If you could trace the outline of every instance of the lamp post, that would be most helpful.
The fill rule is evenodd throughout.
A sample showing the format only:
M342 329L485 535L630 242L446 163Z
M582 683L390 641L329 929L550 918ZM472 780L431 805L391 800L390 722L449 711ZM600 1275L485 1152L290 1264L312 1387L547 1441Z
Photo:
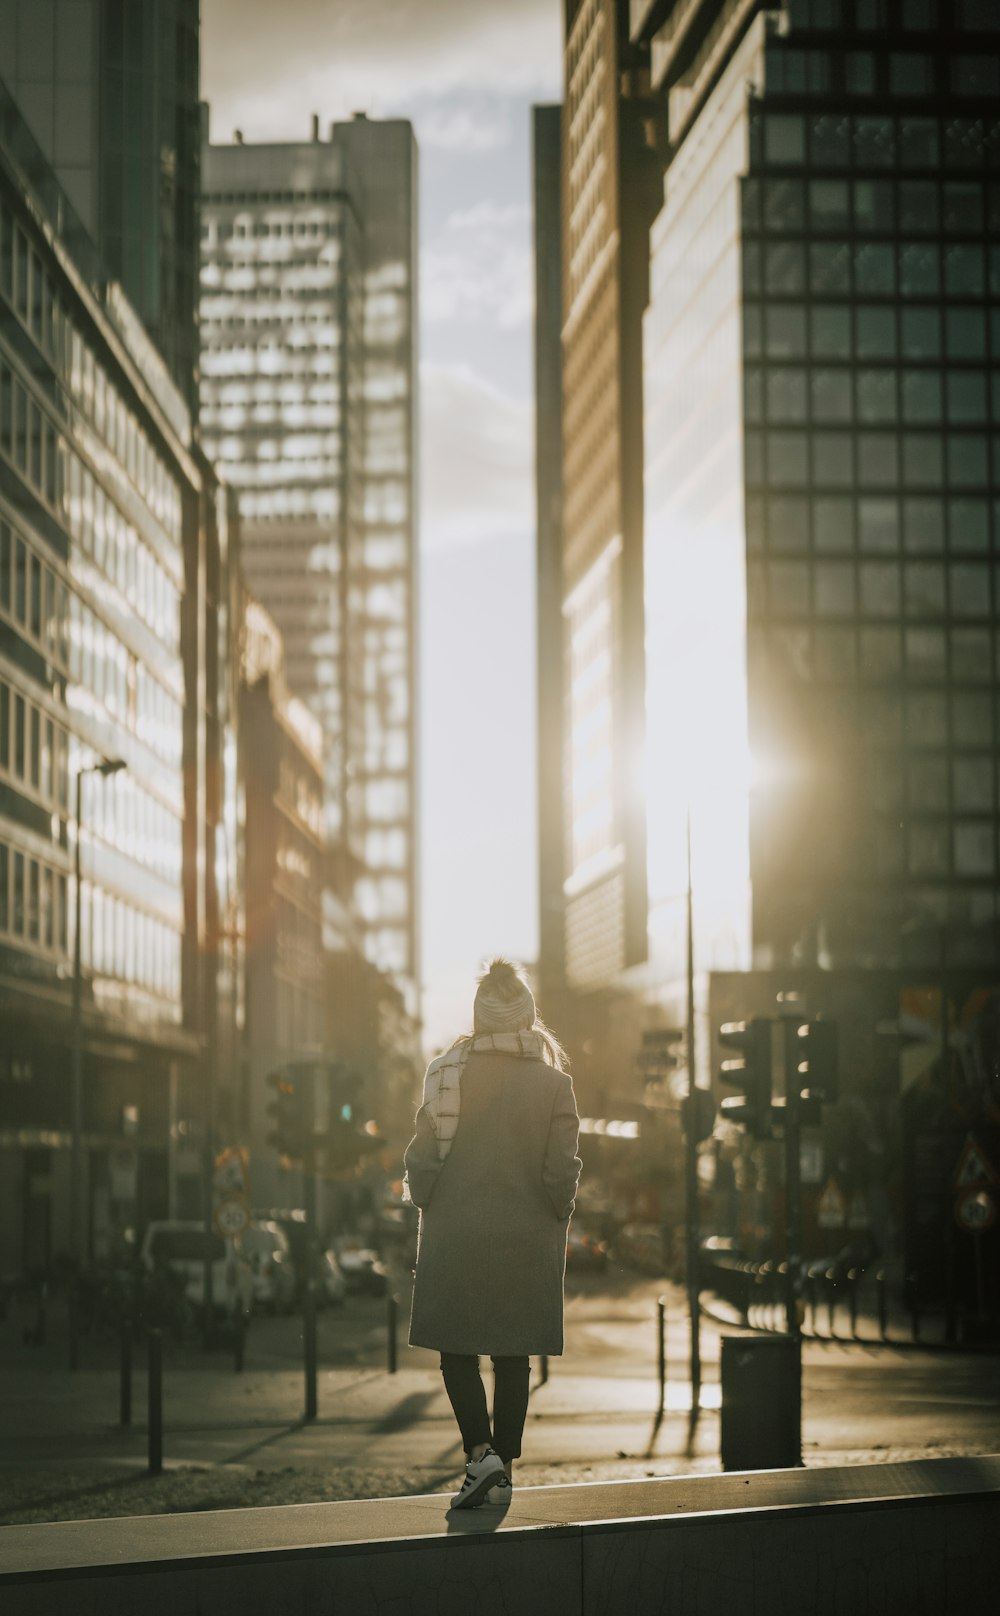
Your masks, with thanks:
M84 775L94 773L107 777L126 768L125 759L115 758L78 768L75 778L75 815L76 831L74 865L74 947L72 1003L72 1108L70 1208L71 1216L71 1248L75 1263L70 1312L70 1369L75 1370L79 1363L78 1306L79 1280L83 1254L83 1224L81 1204L81 1152L83 1089L82 975L82 943L81 900L82 784Z

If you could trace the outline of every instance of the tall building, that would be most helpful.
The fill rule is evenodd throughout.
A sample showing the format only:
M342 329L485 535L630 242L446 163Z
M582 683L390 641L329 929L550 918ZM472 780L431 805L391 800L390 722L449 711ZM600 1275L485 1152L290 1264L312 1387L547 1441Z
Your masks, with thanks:
M0 84L0 1026L0 1262L10 1271L43 1267L60 1251L106 1257L147 1219L176 1209L179 1177L204 1178L183 1141L206 1140L202 1087L188 1075L199 1068L207 1035L224 1039L226 1014L215 1002L227 948L214 917L230 911L236 874L232 704L218 684L229 631L225 598L235 572L235 537L225 496L196 447L188 407L119 287L107 283L97 251L14 102ZM79 1114L74 1107L72 992L77 917L81 942L82 1070ZM70 1196L74 1156L80 1167L77 1207ZM218 1072L220 1094L234 1075Z
M605 985L646 956L645 820L641 775L643 720L642 315L648 292L648 231L657 173L652 166L642 99L644 53L630 46L626 8L610 0L567 0L562 182L563 503L562 508L562 589L566 707L564 884L565 972L570 986L583 989Z
M197 408L197 345L199 138L199 0L42 0L0 0L0 55L5 81L83 226L98 248L105 274L120 283L192 410Z
M842 1026L842 1097L811 1144L884 1249L902 1250L916 1297L978 1310L972 1237L955 1235L953 1180L968 1132L989 1157L997 1151L998 775L1000 376L1000 12L979 0L634 1L630 6L567 5L564 349L565 565L571 569L577 523L600 527L601 495L614 487L607 354L628 327L611 309L590 350L577 349L578 274L593 293L627 249L608 233L615 123L610 85L629 90L628 61L649 61L636 105L662 158L660 197L648 240L633 238L631 275L649 274L641 359L646 856L643 964L594 981L607 990L595 1046L621 1092L644 1024L683 1021L690 826L698 1074L709 1076L719 1021L773 1012L776 992L797 991ZM572 772L584 756L607 804L630 786L625 761L600 742L596 675L583 665L578 716L572 593L566 735L570 837L578 811ZM594 621L615 622L618 581L610 566L593 594ZM595 433L588 457L574 447L587 422ZM886 1028L902 1028L918 1045L883 1039ZM807 1228L823 1182L806 1189ZM567 977L574 978L568 905ZM770 1242L770 1218L749 1221Z
M652 240L651 303L646 326L647 637L650 735L681 760L705 813L701 862L710 906L725 873L730 909L703 916L707 964L991 967L997 961L997 694L1000 267L999 115L1000 13L976 0L905 0L897 5L809 0L779 8L721 3L681 19L677 7L651 7L654 87L667 98L671 158ZM748 850L752 906L738 886L739 869L716 864L725 837ZM658 824L671 826L672 770L658 770ZM688 725L676 692L694 674L699 735Z
M416 151L410 124L357 118L320 140L317 119L312 142L275 145L206 145L204 151L201 416L205 446L240 495L244 563L250 587L274 618L286 642L286 679L324 728L326 834L348 877L343 895L356 914L366 956L403 986L413 1013L418 979L416 860L416 506ZM343 919L339 945L351 936L349 919Z
M266 1108L273 1095L265 1079L284 1062L319 1052L325 1042L327 1014L322 905L324 853L322 727L301 701L290 695L284 678L282 637L272 619L254 599L244 600L240 730L246 807L245 861L246 949L246 1139L251 1149L251 1188L256 1204L286 1204L299 1198L299 1178L287 1179L267 1141L272 1127Z

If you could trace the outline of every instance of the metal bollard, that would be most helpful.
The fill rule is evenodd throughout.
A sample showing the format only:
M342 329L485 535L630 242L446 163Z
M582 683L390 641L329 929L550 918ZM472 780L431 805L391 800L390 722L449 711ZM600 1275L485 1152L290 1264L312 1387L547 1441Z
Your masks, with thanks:
M303 1302L304 1361L305 1377L305 1421L316 1420L318 1408L317 1383L317 1312L314 1280L309 1279L306 1285Z
M658 1351L658 1372L659 1392L658 1412L661 1417L665 1406L666 1367L666 1349L665 1326L666 1307L664 1297L659 1297L657 1304Z
M850 1323L851 1337L857 1339L857 1297L859 1278L859 1271L853 1267L848 1274Z
M885 1271L880 1269L876 1276L878 1323L880 1339L885 1342L888 1338L887 1331L887 1288Z
M151 1475L159 1475L163 1469L162 1456L162 1330L155 1328L148 1331L148 1468Z
M120 1331L120 1424L124 1427L131 1426L132 1398L132 1341L131 1322L127 1320L121 1324Z
M387 1327L388 1373L393 1374L397 1372L397 1357L398 1297L390 1291L387 1296Z
M825 1277L827 1290L828 1334L833 1337L835 1333L835 1278L834 1273L832 1269L826 1271Z

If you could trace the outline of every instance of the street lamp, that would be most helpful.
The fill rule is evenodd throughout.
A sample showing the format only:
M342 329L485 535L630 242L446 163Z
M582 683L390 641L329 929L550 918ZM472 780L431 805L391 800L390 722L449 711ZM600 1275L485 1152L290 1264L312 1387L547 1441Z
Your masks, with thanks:
M74 866L74 894L75 898L72 1009L72 1109L70 1209L71 1215L71 1249L75 1260L74 1293L78 1291L83 1249L81 1194L81 1155L83 1076L82 994L81 853L82 831L82 784L84 775L93 773L106 777L127 768L124 758L113 758L79 768L75 777L75 812L76 832ZM78 1296L74 1294L70 1315L70 1369L78 1368Z

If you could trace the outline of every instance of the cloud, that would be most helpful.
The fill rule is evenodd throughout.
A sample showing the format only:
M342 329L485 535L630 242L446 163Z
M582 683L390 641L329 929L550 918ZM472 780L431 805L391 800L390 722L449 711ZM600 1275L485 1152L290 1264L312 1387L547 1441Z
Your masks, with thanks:
M533 307L533 264L530 234L530 210L526 203L503 205L483 201L472 208L450 214L442 231L425 247L421 259L422 316L425 322L484 321L509 331L527 325Z
M418 138L421 149L433 148L444 151L471 153L497 150L506 145L510 138L510 119L506 103L490 108L482 103L470 105L447 101L435 101L416 115Z
M374 116L413 115L420 138L431 144L457 139L463 120L479 144L503 136L495 111L496 97L551 97L559 94L561 63L561 7L558 0L314 0L286 0L277 8L271 0L202 0L203 92L213 106L213 138L226 139L234 126L242 128L248 140L305 138L309 110L318 110L324 123L362 108ZM433 104L444 97L458 100L462 116L450 120Z
M506 395L463 365L424 364L421 368L421 425L422 527L424 548L436 549L509 534L530 532L533 527L533 406Z

